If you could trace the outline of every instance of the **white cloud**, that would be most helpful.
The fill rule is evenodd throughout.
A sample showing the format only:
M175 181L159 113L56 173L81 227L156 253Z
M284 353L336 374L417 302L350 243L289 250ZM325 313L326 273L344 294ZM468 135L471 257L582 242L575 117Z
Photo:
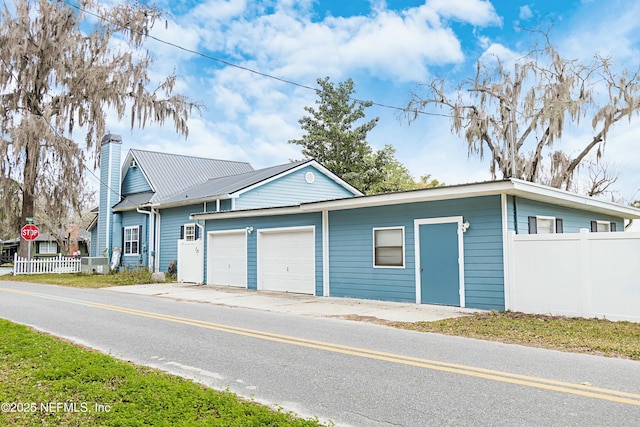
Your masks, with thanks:
M562 54L572 57L577 57L583 60L590 60L595 53L611 57L620 64L624 64L628 62L637 63L637 58L640 53L638 46L640 42L640 23L637 18L640 13L640 3L615 2L611 3L600 3L587 6L584 13L569 26L564 27L558 31L561 40L559 44ZM624 7L616 7L623 3Z
M244 2L212 2L200 4L193 12L183 18L182 28L188 28L194 24L202 24L203 19L213 14L209 10L223 4L233 11L223 15L227 20L212 17L205 27L200 27L201 49L220 50L242 62L243 57L254 58L262 70L274 70L289 78L300 78L311 75L315 76L345 74L360 70L366 70L380 76L403 81L410 81L423 77L429 64L459 63L464 59L457 36L442 20L451 18L476 25L500 25L500 20L490 3L483 1L449 1L433 0L420 7L408 8L401 12L387 10L384 2L375 3L371 14L345 18L328 16L313 22L309 13L310 1L300 4L288 1L277 2L275 10L267 14L259 15L255 12L261 5L248 5Z
M481 56L480 60L484 62L495 62L499 59L503 64L507 64L515 62L518 59L522 57L522 55L514 51L499 43L491 43L486 49Z
M201 24L214 25L219 25L224 23L229 20L237 18L243 15L247 10L247 0L208 0L200 3L188 12L189 18Z
M449 18L449 17L478 26L501 25L502 21L496 12L493 6L489 1L475 0L430 0L426 2L426 7L430 8L439 15Z
M532 18L534 16L532 11L529 5L525 5L520 7L519 18L522 20L528 20Z

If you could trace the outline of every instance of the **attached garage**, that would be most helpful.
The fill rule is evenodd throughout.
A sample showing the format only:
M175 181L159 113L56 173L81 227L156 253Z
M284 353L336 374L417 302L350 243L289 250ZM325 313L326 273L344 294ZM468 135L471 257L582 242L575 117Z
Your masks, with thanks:
M240 230L218 231L209 232L207 245L208 249L207 262L207 284L218 285L222 285L247 288L247 241L245 228Z
M257 269L258 289L308 294L315 295L315 227L296 227L272 229L263 229L258 231L258 262Z

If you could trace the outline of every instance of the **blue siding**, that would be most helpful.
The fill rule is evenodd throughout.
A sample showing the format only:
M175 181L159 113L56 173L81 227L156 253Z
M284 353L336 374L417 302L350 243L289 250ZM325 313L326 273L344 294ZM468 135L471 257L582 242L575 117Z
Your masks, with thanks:
M161 210L160 241L160 251L159 255L160 259L159 270L166 272L170 263L174 260L177 260L177 243L180 237L180 227L187 223L193 223L196 221L188 219L190 214L198 211L202 211L203 205L200 204L196 205L184 206Z
M152 190L149 184L144 175L139 167L135 168L129 167L126 172L122 183L122 194L124 195L131 194L148 191Z
M341 198L353 196L353 194L312 166L308 166L283 176L240 195L235 204L236 209L243 209L295 205L300 203ZM307 172L312 172L314 176L314 183L306 183L305 176Z
M615 222L617 231L624 231L624 219L620 217L615 217L577 209L559 206L518 197L508 196L507 201L508 230L515 230L514 225L514 202L517 215L518 234L528 234L528 217L537 215L544 216L550 216L563 219L563 231L566 233L575 233L579 232L581 228L591 229L590 221L597 220L611 222Z
M465 292L466 306L487 309L504 309L504 283L500 196L489 196L468 199L407 204L337 211L329 213L330 291L332 296L384 300L402 302L416 302L414 219L461 216L471 224L470 229L464 234L465 280ZM405 226L405 268L373 268L373 227Z
M254 231L247 235L247 270L248 288L253 290L257 289L257 231L261 229L304 226L315 226L315 248L316 262L315 269L316 295L320 296L323 295L322 238L322 221L320 213L310 213L306 214L266 217L241 218L222 220L208 220L206 223L206 232L217 230L222 230L243 229L247 227L253 227ZM207 269L207 248L205 244L205 276Z
M125 212L122 212L122 228L142 225L142 233L140 239L139 255L124 255L124 249L123 247L122 265L127 268L133 268L147 266L148 256L148 216L143 214L138 213L135 211L129 211Z

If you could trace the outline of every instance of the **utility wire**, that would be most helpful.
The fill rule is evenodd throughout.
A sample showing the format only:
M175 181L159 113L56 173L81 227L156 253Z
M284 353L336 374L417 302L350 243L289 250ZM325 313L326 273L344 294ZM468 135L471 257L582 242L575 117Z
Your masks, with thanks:
M192 49L187 48L178 44L161 39L158 37L138 31L134 31L129 26L129 30L161 43L175 48L204 58L213 61L235 68L284 83L308 90L311 90L317 93L319 89L287 79L276 76L247 67L236 64ZM441 113L426 112L421 110L395 106L371 101L366 101L351 97L351 100L362 104L370 102L371 104L382 108L391 109L405 113L410 113L422 115L443 117L450 118L464 118L453 115ZM83 8L82 7L71 3L67 0L63 2L71 7L104 21L114 24L114 23L96 13Z
M287 84L313 91L317 93L319 89L290 80L282 78L263 72L259 71L208 55L162 39L148 34L144 34L141 32L136 32L158 42L195 55L235 68L242 70L271 79ZM369 101L365 101L350 97L353 101L361 103L370 102L374 105L384 108L391 109L407 113L408 112L419 114L452 118L457 117L451 115L427 112L400 107ZM102 181L83 160L82 165L86 171L94 177L100 185L104 185L111 192L121 197L118 192ZM104 21L113 23L98 14L71 3L65 0L64 3L71 7ZM47 123L56 136L63 140L67 140L64 136L60 135L53 125ZM129 31L134 31L130 27Z

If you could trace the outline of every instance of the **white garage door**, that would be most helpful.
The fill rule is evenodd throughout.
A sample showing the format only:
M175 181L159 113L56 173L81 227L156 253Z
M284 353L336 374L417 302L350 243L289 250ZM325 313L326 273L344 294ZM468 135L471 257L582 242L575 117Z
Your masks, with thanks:
M258 289L310 294L315 294L315 260L314 227L305 227L303 228L281 229L268 231L264 230L259 231L258 240Z
M208 236L207 275L207 284L222 285L241 287L247 287L247 255L246 234L244 229L240 230L213 232L209 232Z

